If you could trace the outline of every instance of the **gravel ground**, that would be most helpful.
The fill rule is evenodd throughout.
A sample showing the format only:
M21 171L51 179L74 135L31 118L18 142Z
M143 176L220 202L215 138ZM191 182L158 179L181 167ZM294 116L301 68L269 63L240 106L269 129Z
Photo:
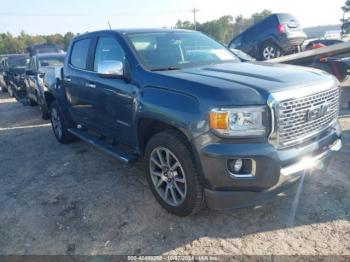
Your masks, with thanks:
M267 202L263 206L259 206L230 211L221 211L205 210L195 217L180 218L169 214L158 205L148 187L141 164L125 165L84 142L78 142L68 145L62 145L56 142L48 122L40 119L38 108L34 107L24 106L1 92L0 99L0 254L140 254L200 255L211 254L289 254L345 254L350 255L350 112L346 104L350 99L350 89L344 88L341 120L344 132L344 146L340 154L333 158L326 171L316 171L306 175L303 184L297 185L278 197Z

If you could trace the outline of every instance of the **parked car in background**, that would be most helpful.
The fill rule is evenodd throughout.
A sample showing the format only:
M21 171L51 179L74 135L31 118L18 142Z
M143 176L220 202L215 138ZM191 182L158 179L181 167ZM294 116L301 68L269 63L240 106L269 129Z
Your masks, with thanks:
M5 73L6 75L5 80L8 92L11 97L16 96L16 97L21 96L22 96L22 94L26 92L25 89L25 85L24 81L25 77L25 73L29 60L29 56L26 54L15 54L13 55L9 55L6 60L5 67Z
M7 92L7 88L5 78L6 78L5 67L6 62L7 58L7 56L3 55L1 55L0 58L0 87L2 92Z
M344 43L344 41L336 39L317 39L319 40L314 40L309 42L305 47L304 49L305 51L313 49L320 48L327 46L335 45L336 44Z
M42 54L39 54L32 56L28 65L26 72L25 83L26 89L26 93L30 106L38 105L40 109L43 119L48 119L49 115L48 108L46 104L44 95L47 88L45 85L45 76L47 73L51 74L51 71L57 67L59 68L63 67L65 55L64 53L46 53Z
M64 51L59 45L53 44L38 44L36 45L31 45L27 47L27 50L30 56L33 56L42 53L64 53Z
M84 34L72 39L62 71L60 85L45 96L50 109L53 133L60 143L70 143L77 137L100 148L127 163L140 158L144 159L148 183L157 201L168 211L182 217L198 212L206 204L213 209L225 209L261 203L264 198L278 195L289 185L297 183L306 167L319 164L320 159L330 156L342 147L340 126L337 120L339 107L339 83L333 76L319 70L293 66L262 63L242 63L231 51L212 39L198 32L174 29L134 30L108 30Z
M307 37L296 18L290 14L284 13L271 14L272 15L253 25L243 32L233 38L229 45L229 49L239 49L259 60L266 60L278 57L282 55L299 51L304 41Z
M327 30L325 33L323 38L326 39L341 39L341 31L343 30L338 29L340 30Z

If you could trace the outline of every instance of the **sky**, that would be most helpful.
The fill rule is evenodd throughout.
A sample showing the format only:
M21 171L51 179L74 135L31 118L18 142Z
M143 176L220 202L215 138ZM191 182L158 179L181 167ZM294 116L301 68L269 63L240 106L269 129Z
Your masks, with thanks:
M117 0L0 0L0 33L9 32L16 35L23 30L30 34L50 34L59 33L63 34L69 31L76 33L99 30L108 28L108 20L113 28L151 28L170 27L174 26L177 20L193 20L193 14L189 11L194 8L199 9L197 13L197 21L202 23L226 15L236 16L240 14L247 18L253 13L268 9L274 12L288 12L294 15L300 22L303 27L332 24L339 24L342 15L341 7L346 0L242 0Z

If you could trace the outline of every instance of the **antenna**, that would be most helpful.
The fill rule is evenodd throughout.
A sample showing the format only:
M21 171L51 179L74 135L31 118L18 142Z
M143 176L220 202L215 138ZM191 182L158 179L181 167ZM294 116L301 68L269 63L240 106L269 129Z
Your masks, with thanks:
M112 29L110 23L109 19L107 22L108 22L109 29L111 30Z

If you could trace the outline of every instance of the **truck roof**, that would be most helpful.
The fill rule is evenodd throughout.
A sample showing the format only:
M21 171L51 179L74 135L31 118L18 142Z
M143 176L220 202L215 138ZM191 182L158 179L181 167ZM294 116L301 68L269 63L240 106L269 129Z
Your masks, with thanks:
M41 54L37 54L34 56L38 58L57 57L63 57L67 54L65 53L39 53Z
M77 39L82 38L86 36L93 35L105 32L115 32L119 34L138 33L142 33L161 32L196 32L196 31L184 29L170 28L132 28L128 29L120 29L102 30L90 32L85 33L75 37L75 39Z

